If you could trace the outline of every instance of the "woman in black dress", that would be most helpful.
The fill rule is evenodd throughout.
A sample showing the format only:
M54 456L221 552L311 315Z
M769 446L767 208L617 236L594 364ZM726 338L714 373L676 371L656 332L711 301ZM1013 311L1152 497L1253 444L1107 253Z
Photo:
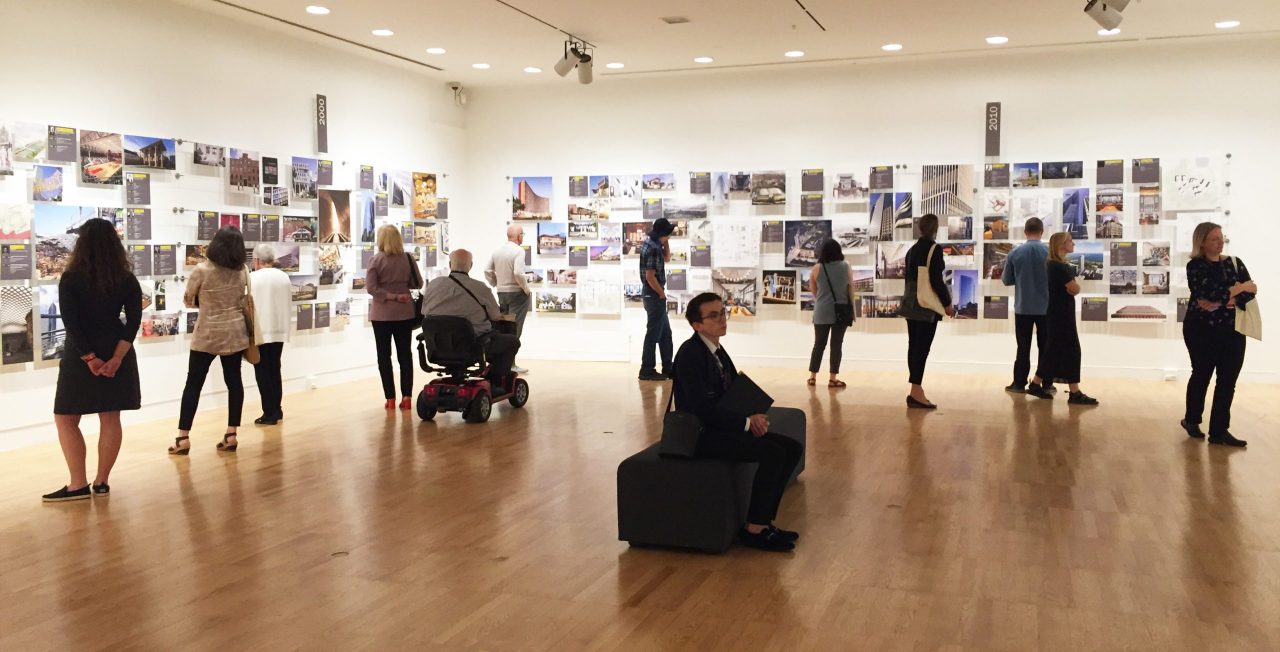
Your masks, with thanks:
M91 219L83 224L66 270L61 277L58 288L66 338L57 381L54 410L59 439L70 474L70 482L61 489L43 496L45 502L86 499L92 496L105 497L109 494L108 477L119 452L122 438L120 411L140 409L139 371L132 344L141 322L142 300L140 287L114 225L104 219ZM98 464L95 478L90 485L86 473L86 446L80 425L81 415L97 414L99 418Z
M1046 318L1046 382L1061 381L1069 384L1069 404L1098 405L1097 400L1084 394L1080 389L1081 349L1077 330L1075 297L1082 291L1076 277L1076 269L1067 262L1067 255L1074 251L1074 240L1069 232L1059 232L1050 237L1048 258L1046 262L1049 294L1049 300ZM1034 394L1041 399L1052 399L1052 394Z
M1208 443L1239 447L1247 446L1247 442L1233 436L1228 430L1236 381L1242 368L1246 346L1245 336L1235 330L1235 312L1254 299L1257 288L1243 262L1236 258L1223 256L1224 240L1221 227L1211 222L1199 223L1193 233L1191 258L1186 266L1190 300L1183 326L1183 337L1190 356L1192 371L1187 387L1185 416L1181 423L1188 436L1199 439L1205 437L1200 425L1210 379L1216 373L1217 378L1210 416Z

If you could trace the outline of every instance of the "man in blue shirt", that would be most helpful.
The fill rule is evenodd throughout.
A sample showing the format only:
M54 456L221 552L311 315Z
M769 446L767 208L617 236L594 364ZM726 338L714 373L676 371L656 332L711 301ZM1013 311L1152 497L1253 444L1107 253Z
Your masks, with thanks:
M656 219L649 231L649 236L642 245L640 251L640 270L642 277L642 298L647 317L647 325L642 351L642 360L639 379L649 381L669 380L673 353L672 332L667 314L665 287L665 263L670 260L669 237L675 228L666 218ZM662 372L657 371L654 351L655 347L661 351Z
M1042 363L1038 362L1036 372L1029 387L1026 380L1030 369L1030 352L1032 333L1034 329L1039 361L1044 359L1046 316L1048 304L1048 287L1046 261L1049 252L1042 240L1045 226L1040 218L1032 217L1026 221L1024 228L1026 241L1009 253L1002 275L1002 281L1005 286L1015 286L1015 326L1017 349L1012 382L1005 390L1016 393L1026 393L1042 398L1050 398L1052 379L1044 379L1041 374Z

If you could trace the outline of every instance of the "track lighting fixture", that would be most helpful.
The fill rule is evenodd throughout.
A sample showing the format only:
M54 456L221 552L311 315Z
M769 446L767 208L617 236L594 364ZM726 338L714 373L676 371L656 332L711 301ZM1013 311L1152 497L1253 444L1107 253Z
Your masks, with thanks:
M563 57L554 65L554 69L557 74L563 77L577 67L579 82L583 84L590 84L593 80L593 59L592 52L583 41L575 40L567 40L564 44L564 50Z

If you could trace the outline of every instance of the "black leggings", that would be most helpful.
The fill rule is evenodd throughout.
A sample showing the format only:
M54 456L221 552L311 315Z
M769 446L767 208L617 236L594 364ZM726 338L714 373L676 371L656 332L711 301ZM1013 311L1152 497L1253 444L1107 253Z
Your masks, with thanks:
M391 346L394 338L397 359L399 366L401 396L413 396L413 353L411 345L411 336L415 326L413 319L398 321L373 321L378 367L384 391L384 398L390 400L395 398L395 385L391 362Z
M182 396L178 429L182 431L190 431L199 403L200 395L210 367L215 358L219 358L222 366L223 376L228 392L228 427L239 427L244 398L244 390L241 375L242 352L219 356L194 350L190 351L188 374Z
M831 374L839 374L842 356L842 344L847 327L839 324L814 324L815 341L810 360L809 371L815 374L819 371L822 356L829 337L831 349L829 370Z
M937 328L938 320L922 321L911 319L906 319L909 338L908 359L909 372L910 376L909 380L910 384L917 385L922 384L926 363Z

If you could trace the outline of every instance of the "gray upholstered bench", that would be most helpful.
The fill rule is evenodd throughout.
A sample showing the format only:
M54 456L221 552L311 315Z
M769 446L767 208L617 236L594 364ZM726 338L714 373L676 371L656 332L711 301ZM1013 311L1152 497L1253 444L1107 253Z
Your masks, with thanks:
M657 442L620 463L617 473L619 539L634 545L668 546L698 549L709 552L723 552L732 544L738 531L744 525L753 477L758 464L710 459L672 459L659 457ZM770 430L806 444L806 415L801 409L776 407L769 410ZM803 455L793 475L792 482L803 471L805 463Z

